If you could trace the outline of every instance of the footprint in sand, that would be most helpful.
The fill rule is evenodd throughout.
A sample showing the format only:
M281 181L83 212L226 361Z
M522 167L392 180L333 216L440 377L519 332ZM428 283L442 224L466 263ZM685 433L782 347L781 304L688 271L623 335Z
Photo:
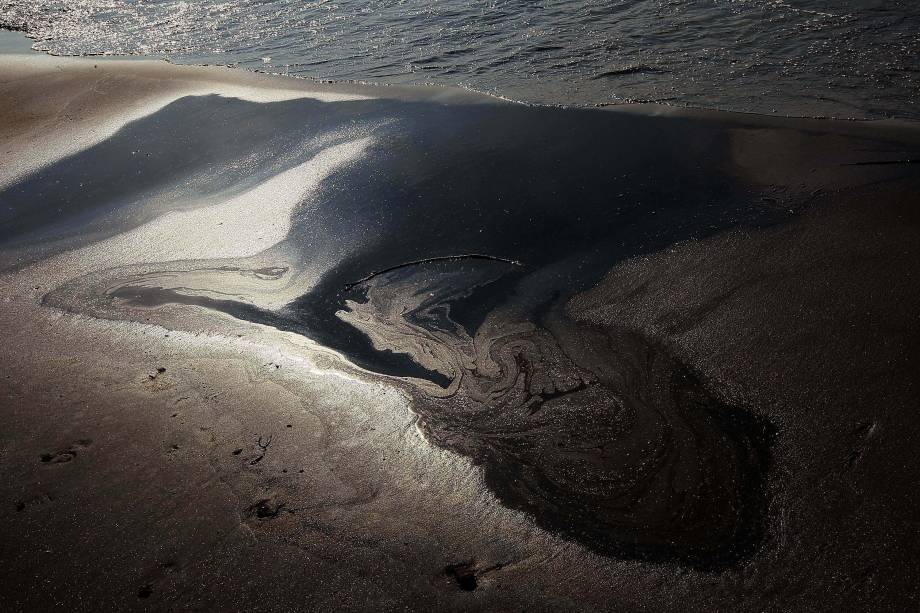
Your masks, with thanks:
M52 464L66 463L75 459L80 451L89 447L92 443L92 439L84 438L77 441L67 448L51 453L43 453L40 457L41 463Z

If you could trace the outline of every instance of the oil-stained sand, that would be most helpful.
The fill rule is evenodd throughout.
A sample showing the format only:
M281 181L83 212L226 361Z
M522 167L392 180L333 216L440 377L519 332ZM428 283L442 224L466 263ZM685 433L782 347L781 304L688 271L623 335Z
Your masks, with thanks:
M374 98L256 101L187 96L127 125L111 137L4 190L9 300L2 327L15 340L3 347L11 432L3 447L15 467L8 521L25 528L4 558L19 568L8 584L26 589L43 576L62 586L58 598L193 606L211 580L225 587L206 602L246 606L268 593L273 601L314 610L333 605L336 590L350 590L344 608L707 610L714 605L755 611L765 607L904 607L916 600L916 537L908 528L915 492L910 486L916 437L916 129L894 125L839 124L723 115L664 116ZM59 518L74 517L76 534L98 534L92 541L104 560L122 560L110 586L63 580L70 562L47 565L30 556L28 542L76 546ZM171 502L178 487L188 503L183 508L206 509L216 541L194 537L202 511L184 511ZM120 534L135 535L128 559L104 536L103 525L127 525ZM49 490L59 468L69 472L91 498L59 485ZM143 497L128 467L149 462ZM175 535L167 556L155 544L168 524ZM163 523L123 519L156 507ZM137 431L127 452L107 442ZM99 473L98 457L120 458L118 466ZM156 459L142 451L141 441L158 439ZM228 134L226 116L251 127Z
M628 331L586 327L558 321L554 334L525 320L493 315L472 335L451 318L453 299L468 297L480 282L494 283L508 263L490 263L486 271L466 259L423 264L380 275L362 284L366 299L336 314L370 337L378 350L418 360L412 376L431 378L422 384L414 406L429 441L465 455L484 468L486 481L504 504L531 513L542 526L581 541L602 554L677 562L709 569L720 568L750 554L758 545L763 529L764 493L773 429L765 419L723 405L707 392L691 372L668 355L666 349ZM196 297L140 286L122 286L109 293L115 302L150 308L164 304L197 304L284 329L298 329L280 318L230 301Z

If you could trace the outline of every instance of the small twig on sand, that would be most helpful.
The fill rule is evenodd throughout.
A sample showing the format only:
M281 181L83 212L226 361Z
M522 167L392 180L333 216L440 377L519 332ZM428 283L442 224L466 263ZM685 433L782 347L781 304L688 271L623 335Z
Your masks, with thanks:
M267 439L263 443L263 437L258 437L257 445L262 452L259 456L250 461L250 465L254 465L260 462L265 456L268 449L271 444L273 439L273 435L269 435Z
M859 166L882 165L914 164L920 163L920 158L916 159L885 160L873 161L865 161L841 164L843 166Z

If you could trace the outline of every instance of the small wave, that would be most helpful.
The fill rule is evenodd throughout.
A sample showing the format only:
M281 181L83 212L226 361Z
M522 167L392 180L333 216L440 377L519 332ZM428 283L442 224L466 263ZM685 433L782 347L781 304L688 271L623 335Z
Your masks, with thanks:
M645 65L635 65L619 68L614 68L594 75L589 79L596 80L613 77L636 74L642 73L659 74L670 72L667 70Z
M378 79L401 84L429 81L448 86L464 82L474 88L541 105L591 106L617 99L655 99L667 95L683 105L731 111L859 118L920 118L918 93L911 64L902 60L920 55L920 4L888 3L839 14L829 11L821 0L741 0L700 3L689 0L671 0L664 11L659 0L597 5L586 0L568 0L563 7L473 6L458 0L447 0L420 11L400 2L358 11L351 1L320 5L281 0L269 4L259 0L135 3L122 0L88 0L64 9L60 0L8 0L0 5L0 24L28 32L37 49L57 55L101 54L167 56L179 63L253 66L269 55L275 64L291 66L290 72L312 79ZM392 63L393 70L374 68Z

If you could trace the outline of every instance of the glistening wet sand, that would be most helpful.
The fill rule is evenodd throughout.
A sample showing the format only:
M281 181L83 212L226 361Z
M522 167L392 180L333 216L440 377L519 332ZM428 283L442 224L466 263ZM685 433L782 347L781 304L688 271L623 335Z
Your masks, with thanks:
M21 609L51 602L244 607L264 600L300 608L381 608L635 610L845 606L907 608L916 600L916 538L910 531L916 419L917 198L920 133L909 125L788 121L713 113L693 115L542 109L384 89L311 94L306 84L278 81L303 97L211 95L224 86L203 80L192 95L180 95L78 151L53 149L1 192L3 245L5 405L4 461L11 467L3 519L16 535L4 551L4 597ZM178 81L207 70L56 59L61 100L79 90L93 109L89 71L103 70L128 93L154 69ZM29 107L18 79L38 69L21 59L2 81L0 94ZM47 595L31 588L47 579L58 589ZM244 86L258 91L275 81L259 78ZM99 566L79 565L92 552Z

